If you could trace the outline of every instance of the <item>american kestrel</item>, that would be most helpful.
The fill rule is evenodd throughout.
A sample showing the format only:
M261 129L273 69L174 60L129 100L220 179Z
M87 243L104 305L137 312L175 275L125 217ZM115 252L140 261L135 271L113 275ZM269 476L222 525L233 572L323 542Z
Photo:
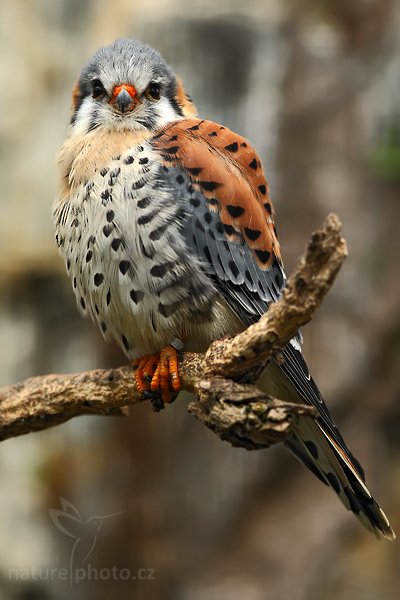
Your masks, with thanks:
M106 340L114 338L129 358L137 360L136 381L139 391L151 392L167 403L180 388L177 357L178 350L205 350L213 340L240 332L253 323L280 297L285 278L268 186L259 157L245 138L214 122L197 118L194 104L174 72L154 49L136 40L120 40L97 51L83 69L73 92L72 115L67 139L59 151L60 185L53 212L57 244L66 264L81 313L98 324ZM322 482L332 487L344 505L372 532L392 540L395 536L385 515L367 489L363 469L345 444L305 364L297 335L283 351L284 361L270 363L263 378L263 389L276 397L313 405L320 415L314 420L302 417L285 444Z

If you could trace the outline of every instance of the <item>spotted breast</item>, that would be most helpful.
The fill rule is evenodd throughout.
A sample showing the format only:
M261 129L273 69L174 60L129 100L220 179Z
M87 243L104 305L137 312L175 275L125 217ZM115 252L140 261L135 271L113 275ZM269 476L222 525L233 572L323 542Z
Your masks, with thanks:
M200 255L196 255L188 245L186 235L193 222L193 206L204 199L178 167L167 166L154 140L141 136L127 136L124 151L113 156L113 145L109 135L105 146L99 136L86 135L84 139L69 140L61 149L59 157L66 188L54 208L56 240L71 278L79 310L96 321L106 339L114 338L130 359L157 351L177 337L187 340L186 348L203 349L214 339L244 328L233 311L217 292L216 286L207 274Z

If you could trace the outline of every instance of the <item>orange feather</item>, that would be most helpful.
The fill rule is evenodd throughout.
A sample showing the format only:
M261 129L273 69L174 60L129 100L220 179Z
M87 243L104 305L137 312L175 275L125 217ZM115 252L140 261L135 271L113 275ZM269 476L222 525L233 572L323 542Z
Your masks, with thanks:
M269 268L274 255L281 263L280 249L274 226L274 211L269 195L268 185L258 156L247 140L226 128L209 121L193 118L175 122L165 127L153 140L154 147L160 151L166 165L179 165L184 168L195 186L208 198L210 210L219 210L222 222L232 227L231 240L236 238L235 231L243 237L251 250L258 265L263 269Z

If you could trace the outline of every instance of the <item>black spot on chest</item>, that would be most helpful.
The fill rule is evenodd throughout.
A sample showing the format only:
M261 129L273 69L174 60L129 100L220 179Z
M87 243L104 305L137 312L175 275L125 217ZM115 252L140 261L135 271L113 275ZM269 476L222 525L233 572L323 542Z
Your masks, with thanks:
M122 242L121 238L115 238L112 240L111 247L114 251L118 251L119 248Z
M152 200L153 199L149 196L146 196L137 201L137 204L138 208L143 209L149 206Z
M113 229L113 225L111 224L107 225L106 224L103 228L103 234L106 238L109 237L112 232Z
M136 304L137 304L143 299L144 295L145 294L141 291L132 289L130 292L130 297L132 301Z
M96 287L98 287L103 283L104 279L104 275L101 273L96 273L94 276L94 283Z
M125 275L129 269L131 265L131 263L130 262L126 260L122 260L119 264L119 269L122 275Z
M166 264L159 264L161 265L156 265L151 268L150 273L153 277L159 278L163 278L166 274L168 270L168 265Z
M130 347L127 339L125 335L123 334L122 333L121 339L124 346L127 351L129 351Z

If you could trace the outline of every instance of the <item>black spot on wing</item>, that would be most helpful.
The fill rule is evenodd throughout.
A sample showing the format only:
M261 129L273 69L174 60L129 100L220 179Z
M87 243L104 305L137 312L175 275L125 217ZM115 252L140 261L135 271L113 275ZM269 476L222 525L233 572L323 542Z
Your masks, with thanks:
M206 181L202 180L204 181L199 181L199 183L201 187L204 191L211 192L215 191L216 189L222 185L221 183L213 181Z
M203 169L201 168L203 167L187 167L186 169L190 174L194 176L198 176Z
M292 434L292 436L284 442L284 445L288 447L295 456L323 483L326 485L328 485L325 475L322 474L317 465L315 461L311 458L306 450L305 450L303 441L300 440L296 434Z
M283 288L284 284L284 278L283 274L281 270L276 270L276 272L274 278L275 283L279 291L280 289L280 292Z
M196 208L200 206L200 200L196 197L195 196L190 198L190 202L194 208Z
M266 195L267 191L266 185L262 184L258 186L258 189L262 195Z
M255 170L258 168L258 163L256 158L252 158L254 159L249 163L249 167Z
M235 261L234 260L230 260L229 263L229 267L232 274L235 279L239 276L240 272L238 267Z
M240 217L244 214L245 210L243 207L236 205L227 205L226 208L231 217L235 218L239 218Z
M340 482L335 474L331 472L327 472L329 473L326 473L326 477L329 482L329 483L337 494L339 494L341 490Z
M237 152L238 150L238 143L236 142L234 142L230 144L226 146L225 145L225 150L227 150L229 152Z
M344 487L344 492L347 497L349 501L350 507L353 513L358 514L362 511L361 506L353 491L348 487Z
M264 264L268 263L268 262L270 258L271 254L269 251L265 250L255 250L255 253L261 262Z
M221 223L222 227L225 232L228 236L232 236L236 237L238 232L237 231L232 225L228 224L222 224L222 221Z
M163 149L163 153L170 154L176 154L179 149L179 147L177 146L170 146L172 147L164 148Z
M318 450L316 445L313 441L309 440L304 442L307 448L313 457L313 458L317 459L318 457Z
M251 241L256 241L260 236L262 231L249 228L245 228L244 231L245 234L247 238Z

